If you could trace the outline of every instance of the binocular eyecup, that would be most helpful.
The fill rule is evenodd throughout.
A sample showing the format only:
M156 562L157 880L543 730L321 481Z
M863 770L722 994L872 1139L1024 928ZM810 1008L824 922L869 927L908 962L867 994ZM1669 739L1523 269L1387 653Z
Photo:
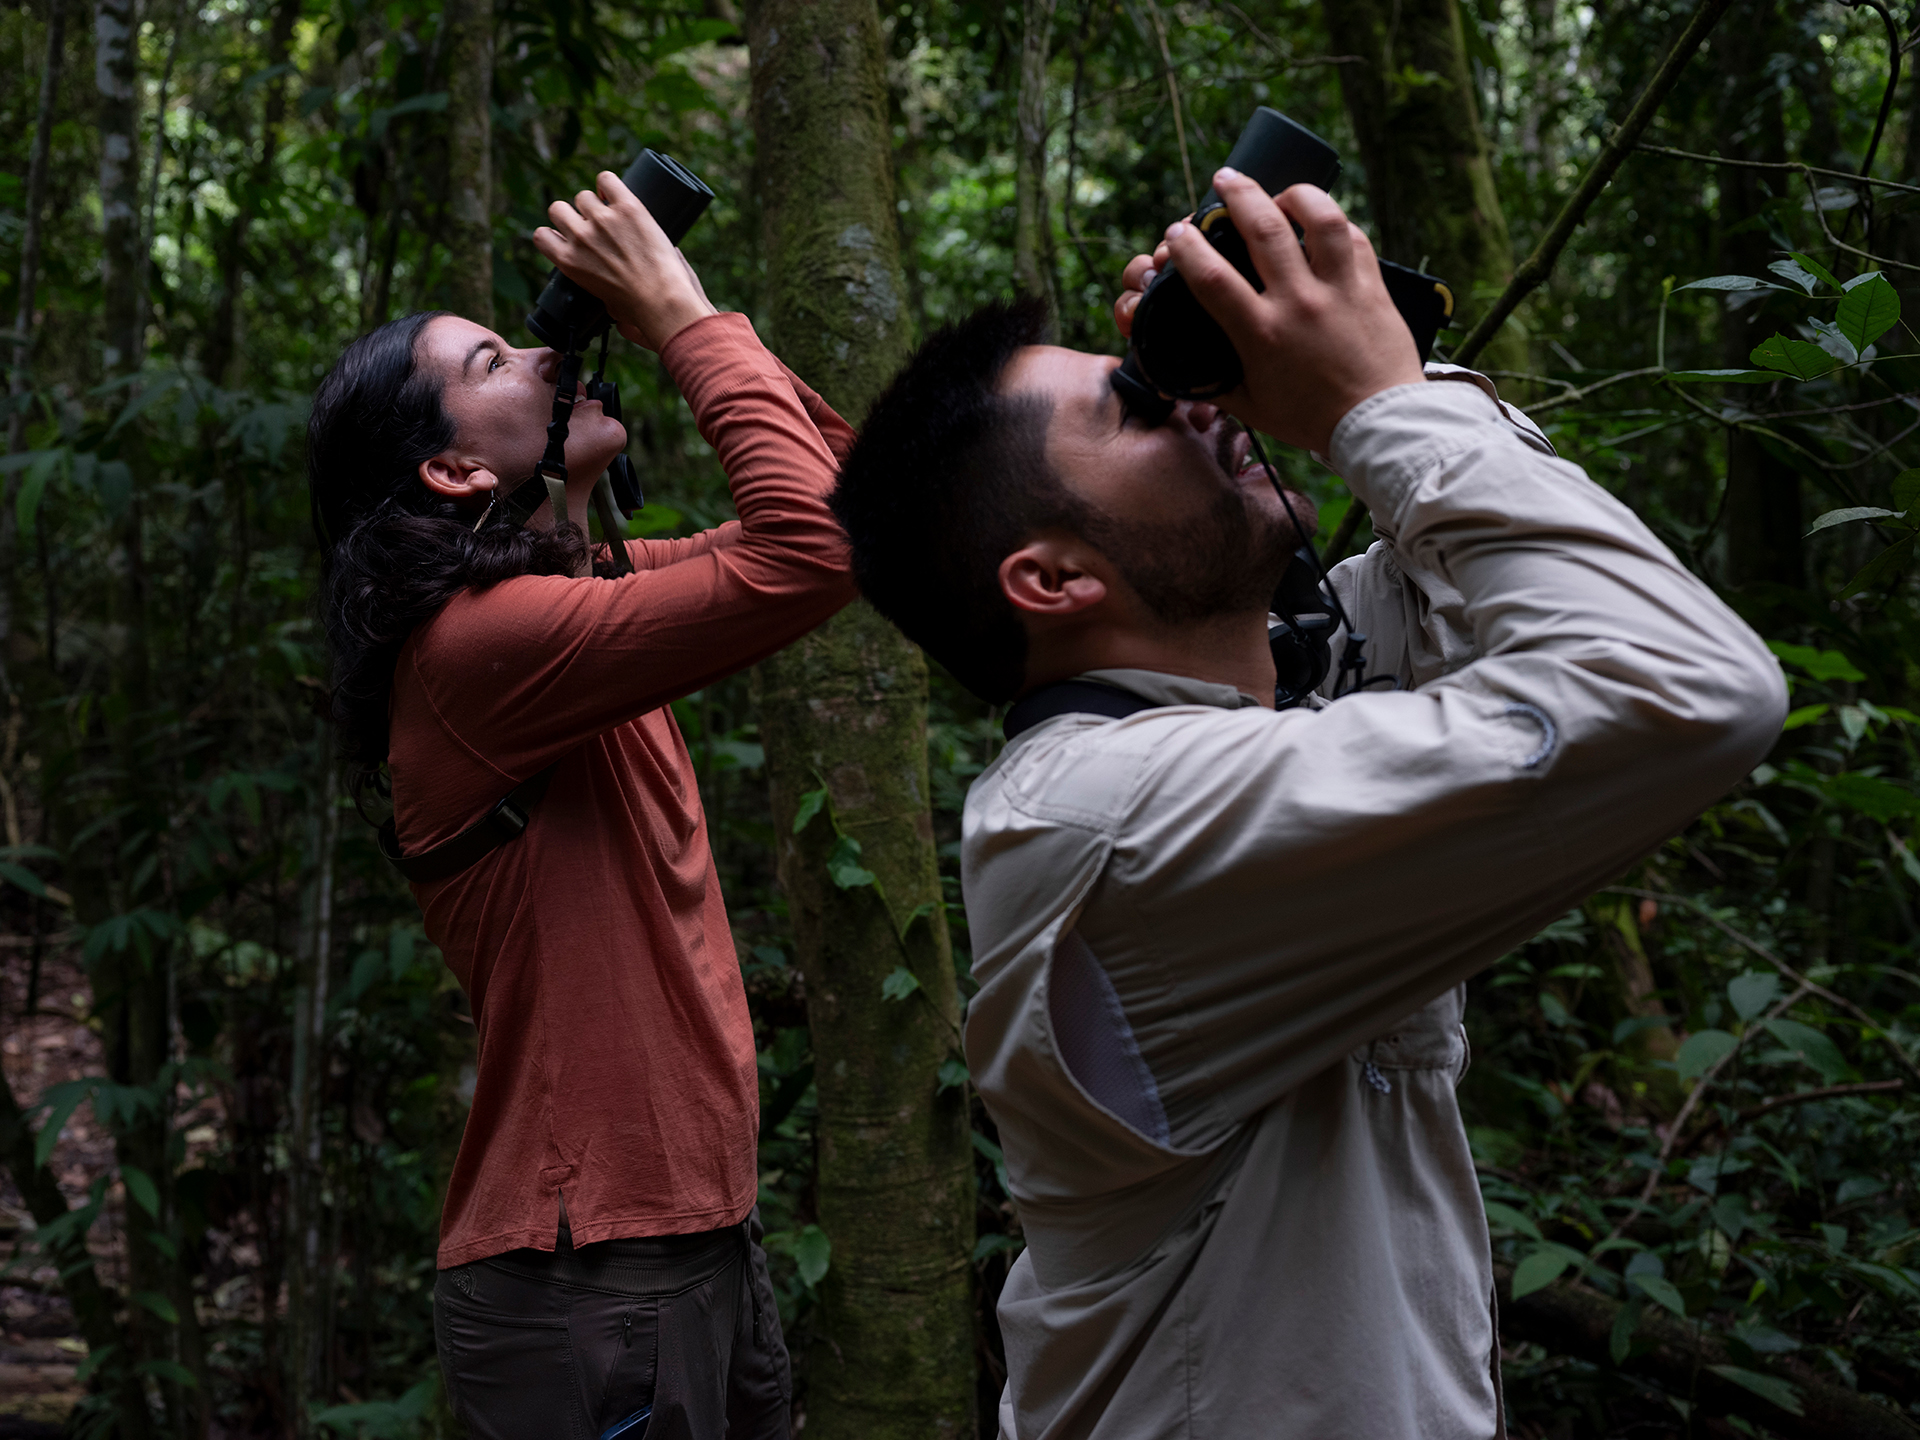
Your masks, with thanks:
M665 233L676 247L714 198L714 192L689 170L667 155L645 148L621 178ZM554 269L526 319L526 327L547 346L563 354L582 351L607 331L611 322L605 303Z

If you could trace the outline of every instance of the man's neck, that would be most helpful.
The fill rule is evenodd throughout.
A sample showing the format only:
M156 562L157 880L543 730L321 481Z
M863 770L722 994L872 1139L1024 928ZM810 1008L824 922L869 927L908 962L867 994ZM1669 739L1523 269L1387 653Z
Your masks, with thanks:
M1031 634L1026 669L1030 690L1092 670L1143 669L1230 686L1271 707L1276 677L1267 637L1266 615L1262 613L1224 617L1188 626L1158 627L1150 631L1104 627L1048 634Z

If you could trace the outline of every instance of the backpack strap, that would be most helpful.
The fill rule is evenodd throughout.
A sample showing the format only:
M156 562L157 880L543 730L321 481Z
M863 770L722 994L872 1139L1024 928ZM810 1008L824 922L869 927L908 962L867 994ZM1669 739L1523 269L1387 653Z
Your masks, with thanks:
M378 828L381 853L413 884L430 884L459 874L493 851L515 839L527 828L532 812L547 791L558 763L530 778L493 805L478 821L447 841L419 854L407 856L400 851L394 820L390 817Z
M1068 680L1041 687L1021 699L1010 709L1003 722L1003 733L1008 741L1047 720L1069 713L1088 713L1118 719L1149 709L1163 708L1163 702L1149 700L1131 691L1094 681Z

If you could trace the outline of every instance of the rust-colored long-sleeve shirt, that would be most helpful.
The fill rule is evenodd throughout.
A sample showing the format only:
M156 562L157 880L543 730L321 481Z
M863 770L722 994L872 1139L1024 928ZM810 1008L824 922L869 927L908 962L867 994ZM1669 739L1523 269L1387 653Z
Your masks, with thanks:
M761 659L825 620L853 598L843 536L824 501L852 435L846 424L763 348L743 315L707 317L671 339L662 356L729 477L740 520L689 538L631 543L635 573L614 580L525 576L457 597L408 640L393 689L390 760L398 837L409 854L451 838L522 781L558 762L551 786L524 834L448 881L413 887L433 939L469 996L479 1040L477 1086L446 1200L437 1262L442 1269L522 1247L554 1249L562 1194L574 1243L707 1230L741 1221L757 1194L758 1077L749 1016L691 761L667 703Z

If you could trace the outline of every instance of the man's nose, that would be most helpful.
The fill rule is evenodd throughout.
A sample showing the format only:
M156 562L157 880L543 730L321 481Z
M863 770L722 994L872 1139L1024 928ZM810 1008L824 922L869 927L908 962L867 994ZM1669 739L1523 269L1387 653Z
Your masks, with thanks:
M1212 427L1219 415L1219 407L1209 402L1201 401L1183 402L1181 411L1187 424L1197 433L1204 433Z

